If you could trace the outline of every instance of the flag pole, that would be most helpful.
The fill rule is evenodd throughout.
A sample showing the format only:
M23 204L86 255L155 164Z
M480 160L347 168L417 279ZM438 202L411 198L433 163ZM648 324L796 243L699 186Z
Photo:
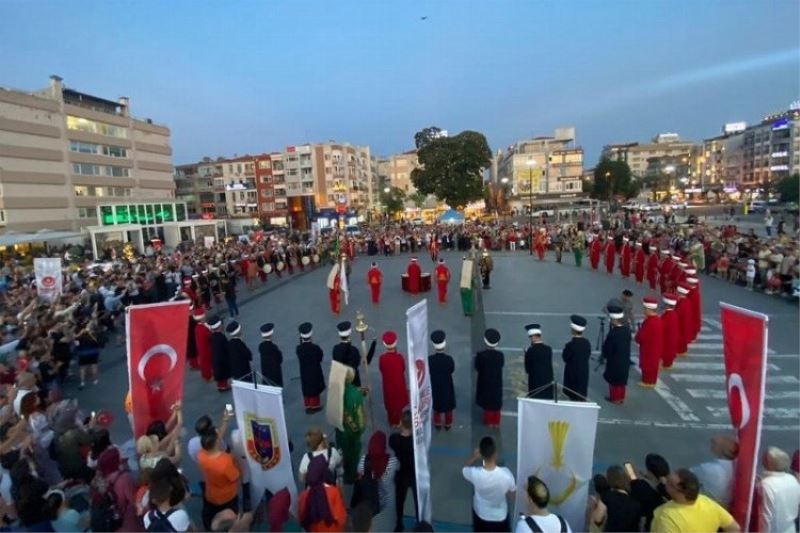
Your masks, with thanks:
M356 315L356 323L355 330L359 333L361 341L361 359L364 372L364 382L366 386L367 394L367 407L371 428L375 428L374 417L372 403L372 397L371 384L369 370L369 365L367 359L366 337L366 333L369 327L364 320L364 315L359 310Z

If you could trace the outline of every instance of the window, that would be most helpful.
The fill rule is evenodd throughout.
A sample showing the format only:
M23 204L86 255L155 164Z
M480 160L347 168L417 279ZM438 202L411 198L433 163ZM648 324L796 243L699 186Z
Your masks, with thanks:
M131 189L124 187L113 187L91 186L74 186L74 194L79 197L91 196L102 197L129 197L131 194Z
M270 161L268 160L263 160L258 162L258 168L261 169L269 169L271 168Z
M78 218L82 218L83 219L87 218L91 218L95 216L96 212L95 208L80 207L82 208L78 208Z
M79 197L88 196L89 194L89 187L87 186L74 186L74 191L75 195Z
M130 169L125 167L112 166L106 165L98 165L82 163L73 163L73 173L78 175L99 176L124 177L130 177Z
M123 127L108 124L79 117L67 115L67 128L71 130L81 131L120 138L127 138L127 129Z

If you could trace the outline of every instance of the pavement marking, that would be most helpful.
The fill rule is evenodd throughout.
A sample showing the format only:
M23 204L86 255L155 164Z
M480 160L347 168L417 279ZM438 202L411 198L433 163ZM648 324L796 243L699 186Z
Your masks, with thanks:
M705 375L683 374L677 374L667 373L667 375L676 381L692 383L708 383L725 384L725 375ZM767 384L787 384L798 385L800 382L795 376L771 376L767 375Z
M675 362L674 368L681 370L724 370L726 366L722 363L695 362L687 361L686 358L681 358ZM781 370L776 364L767 364L767 368L774 371Z
M527 349L530 346L525 346L525 348L518 346L517 347L511 346L499 346L494 349L505 352L520 352ZM554 349L553 352L555 354L560 354L564 351L560 349ZM601 352L598 350L592 350L592 355L599 355Z
M706 334L702 333L698 335L698 340L722 340L723 338L721 334Z
M485 311L484 314L489 315L516 316L541 316L564 317L568 317L574 314L578 314L582 316L606 316L602 313L598 313L597 311L577 313L577 312L570 313L556 312L529 312L507 311Z
M723 389L687 389L687 393L694 398L702 399L727 400L727 392ZM800 390L796 390L792 391L765 392L765 400L800 399Z
M708 324L716 328L721 330L722 328L722 323L717 320L709 318L704 317L703 320Z
M701 332L709 332L713 330L708 326L702 326L701 328Z
M655 389L656 393L673 409L683 421L694 422L699 422L700 420L690 407L682 400L674 394L672 392L666 384L659 380L656 384Z
M681 429L718 430L732 430L731 424L696 422L675 422L653 421L641 419L632 419L606 418L600 417L597 424L604 425L647 427ZM766 424L762 426L762 430L766 431L783 432L796 432L800 431L800 425L770 425ZM501 414L508 417L517 417L517 412L513 411L502 411Z
M690 351L686 359L701 358L706 358L723 359L723 352L695 353ZM800 354L778 354L773 352L775 351L770 349L768 352L768 360L775 359L800 359ZM685 359L682 358L678 360Z
M781 419L796 419L800 418L800 408L776 408L764 407L764 416ZM716 407L706 406L707 409L713 417L718 418L729 416L729 412L728 407Z

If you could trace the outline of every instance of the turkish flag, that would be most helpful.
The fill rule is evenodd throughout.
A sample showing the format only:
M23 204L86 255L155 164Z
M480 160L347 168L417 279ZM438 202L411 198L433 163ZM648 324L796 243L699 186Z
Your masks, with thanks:
M754 487L759 460L759 453L767 364L767 331L768 319L766 315L727 304L721 303L721 320L723 336L727 395L732 425L737 433L739 448L738 456L735 464L733 501L731 511L736 520L745 530L749 526Z
M189 300L134 306L128 308L126 319L129 380L133 408L134 432L136 438L146 433L147 426L155 421L167 422L171 414L171 406L182 399L189 316Z

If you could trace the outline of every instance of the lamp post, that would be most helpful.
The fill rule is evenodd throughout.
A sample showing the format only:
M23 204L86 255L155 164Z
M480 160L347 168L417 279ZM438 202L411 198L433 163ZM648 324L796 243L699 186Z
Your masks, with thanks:
M533 173L536 162L533 157L529 157L527 163L529 170L529 255L533 256Z
M388 205L384 203L385 211L385 219L384 223L388 222L389 216L390 216L389 211ZM387 197L391 190L390 187L386 187L382 190Z
M500 180L503 187L502 189L503 193L503 198L505 201L506 197L506 188L509 181L508 177L504 177ZM503 224L505 224L506 220L506 211L504 208L503 215Z
M363 368L366 387L367 403L367 407L370 423L372 428L375 428L372 404L372 395L369 371L369 366L367 361L368 355L366 341L366 333L369 327L364 320L364 315L359 310L356 314L356 321L355 330L359 333L361 342L361 359Z

